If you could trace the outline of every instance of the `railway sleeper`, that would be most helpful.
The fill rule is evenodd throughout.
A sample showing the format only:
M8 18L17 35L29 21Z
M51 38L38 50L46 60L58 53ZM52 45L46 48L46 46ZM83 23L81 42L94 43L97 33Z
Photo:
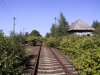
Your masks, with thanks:
M59 73L49 74L36 74L39 75L66 75L64 72L63 73Z
M62 69L62 67L41 67L37 69L46 70L54 70L60 68L58 69Z
M51 74L56 73L60 73L65 72L61 69L57 69L59 70L38 70L38 73L43 74L43 73L46 74Z

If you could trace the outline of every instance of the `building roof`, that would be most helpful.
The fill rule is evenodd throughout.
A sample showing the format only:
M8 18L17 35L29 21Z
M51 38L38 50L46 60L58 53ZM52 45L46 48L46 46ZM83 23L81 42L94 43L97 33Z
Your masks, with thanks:
M77 20L77 21L71 24L69 31L74 30L94 30L94 28L89 26L89 25L84 22L80 20Z

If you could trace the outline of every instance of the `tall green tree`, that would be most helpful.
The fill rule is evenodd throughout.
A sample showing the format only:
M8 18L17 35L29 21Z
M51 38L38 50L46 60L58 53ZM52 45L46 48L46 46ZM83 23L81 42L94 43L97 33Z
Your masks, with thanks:
M50 37L51 35L51 33L46 33L46 37Z
M69 26L68 22L67 22L65 17L64 17L63 13L60 13L60 18L58 24L58 28L59 36L64 36L68 34L68 32L67 32L69 28Z
M94 33L98 35L100 35L100 21L99 23L96 19L96 21L93 21L92 27L96 29L95 30Z
M32 36L38 36L36 37L40 36L39 37L41 36L39 32L40 31L34 30L29 34Z
M64 16L63 13L60 13L60 16L57 24L55 23L56 24L52 24L51 30L51 34L53 37L64 36L68 34L69 25Z
M51 35L54 37L58 36L58 28L56 24L52 24L51 31Z
M28 32L25 32L25 33L26 38L29 34Z

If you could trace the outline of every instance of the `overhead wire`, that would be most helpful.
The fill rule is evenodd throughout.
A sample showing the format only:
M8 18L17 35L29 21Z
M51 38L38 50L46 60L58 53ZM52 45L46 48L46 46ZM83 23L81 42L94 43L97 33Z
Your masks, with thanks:
M4 10L5 8L6 13L14 19L15 17L13 13L8 6L4 0L0 0L0 4L3 8ZM15 31L15 23L13 26L13 30ZM24 30L23 28L23 32L24 34Z
M12 17L14 17L14 15L4 0L0 0L0 4L3 8L4 10L5 8L6 13L10 15Z
M1 0L0 1L0 7L4 9L5 9L5 8Z
M14 14L13 13L8 6L4 0L0 0L0 5L3 9L5 12L6 13L13 19L14 18ZM14 28L13 27L13 29L14 29Z

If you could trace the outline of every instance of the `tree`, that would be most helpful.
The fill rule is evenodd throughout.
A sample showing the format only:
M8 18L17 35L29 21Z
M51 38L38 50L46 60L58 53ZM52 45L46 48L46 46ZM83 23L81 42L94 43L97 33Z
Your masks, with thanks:
M93 21L92 27L96 29L95 30L94 33L98 35L100 35L100 21L99 23L96 19L96 21Z
M51 30L51 34L53 37L58 36L58 28L56 24L52 24Z
M68 34L69 25L64 16L62 12L60 15L60 18L58 22L58 26L57 24L52 24L51 30L51 34L53 37L64 36Z
M34 30L29 34L32 36L39 36L40 37L41 36L39 32L40 31Z
M64 36L68 34L68 32L67 32L69 28L69 25L64 16L63 13L60 13L60 18L59 22L58 27L59 36Z
M46 37L50 37L51 35L51 33L46 33Z
M29 34L28 32L25 32L25 33L26 38Z
M55 28L56 28L55 24L52 24L51 31L52 36L56 35L55 34Z

